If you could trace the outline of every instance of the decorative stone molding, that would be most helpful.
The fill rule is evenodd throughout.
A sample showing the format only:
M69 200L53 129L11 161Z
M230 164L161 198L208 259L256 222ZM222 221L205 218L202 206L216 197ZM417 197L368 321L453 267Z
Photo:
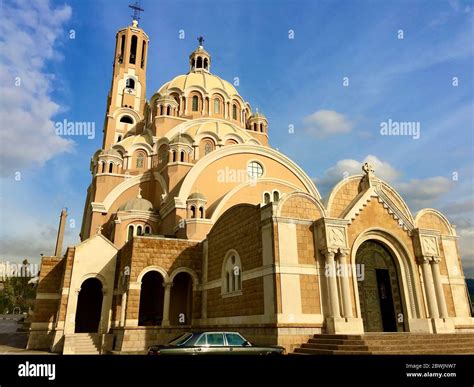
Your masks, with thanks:
M435 259L439 261L441 255L439 249L440 232L434 230L420 229L418 228L413 230L413 241L414 245L415 255L418 259L423 261L426 259L431 260Z
M349 251L347 231L347 226L349 223L347 220L334 218L321 218L315 222L314 230L317 247L321 250L323 254L332 252L336 253Z

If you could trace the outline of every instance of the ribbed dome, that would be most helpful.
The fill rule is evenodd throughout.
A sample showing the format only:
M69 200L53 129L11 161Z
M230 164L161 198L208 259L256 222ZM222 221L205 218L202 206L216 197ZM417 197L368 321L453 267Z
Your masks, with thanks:
M128 201L119 207L118 211L149 211L153 212L154 210L152 203L149 201L140 197L136 197Z
M193 199L207 200L205 196L199 192L195 192L191 194L188 198L188 200Z
M158 91L161 95L167 94L173 91L172 89L178 89L182 91L189 87L196 86L202 88L208 92L213 89L223 89L229 96L238 95L237 91L233 85L217 76L206 72L191 72L184 75L179 75L169 82L163 85Z
M122 156L118 150L111 148L107 150L102 150L104 151L100 152L100 156L105 156L109 155L112 156L116 156L122 158Z

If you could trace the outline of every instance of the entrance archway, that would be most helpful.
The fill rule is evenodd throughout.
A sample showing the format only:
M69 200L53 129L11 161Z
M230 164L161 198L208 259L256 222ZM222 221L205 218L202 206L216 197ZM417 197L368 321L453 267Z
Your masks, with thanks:
M82 283L79 293L76 312L75 323L75 333L98 333L100 323L103 298L102 288L102 284L100 280L96 278L89 278Z
M193 283L191 275L185 272L180 272L173 278L173 285L171 289L170 316L170 321L171 325L190 325L192 320L192 299Z
M360 245L356 254L356 264L363 265L364 278L363 281L358 281L358 285L360 308L364 326L364 331L369 332L391 332L404 331L403 316L403 308L401 299L399 275L395 261L389 250L381 243L369 240ZM398 316L402 316L401 320Z
M158 271L149 271L143 276L142 280L140 296L139 315L139 320L138 325L143 326L156 326L161 325L163 318L164 292L163 281L163 277Z

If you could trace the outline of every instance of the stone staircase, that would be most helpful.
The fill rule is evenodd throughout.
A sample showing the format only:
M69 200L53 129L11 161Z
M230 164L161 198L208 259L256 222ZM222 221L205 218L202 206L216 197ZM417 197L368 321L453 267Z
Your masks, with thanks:
M67 335L65 338L64 349L63 354L100 354L101 339L101 335L96 333L76 333L72 335Z
M363 335L329 334L321 334L315 335L309 341L298 348L292 354L333 355L369 355L373 354L392 355L441 354L474 354L474 333L434 334L408 333L367 333Z

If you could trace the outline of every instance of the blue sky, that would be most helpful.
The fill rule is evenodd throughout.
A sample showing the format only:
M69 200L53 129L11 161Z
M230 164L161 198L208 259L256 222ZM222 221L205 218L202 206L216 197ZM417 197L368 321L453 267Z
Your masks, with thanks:
M188 72L188 55L197 45L196 37L203 34L206 48L212 55L212 72L232 82L238 76L240 94L269 118L271 144L301 165L315 181L323 196L346 174L359 173L362 161L371 160L378 174L401 192L414 213L425 206L441 209L457 227L466 273L474 278L474 246L473 83L473 9L470 1L180 1L144 1L140 25L150 37L147 83L148 97L174 76ZM89 162L92 155L101 145L106 98L110 85L116 31L130 23L129 1L41 1L6 0L3 5L0 32L1 119L1 148L0 259L38 261L40 253L52 254L60 208L68 206L70 224L67 230L66 243L77 243L87 186L90 182ZM96 137L92 141L83 136L58 138L54 133L54 121L95 121ZM409 136L380 136L380 124L389 120L400 122L417 122L420 126L420 139ZM348 77L349 85L343 86L344 77ZM178 39L182 29L186 39ZM289 39L290 29L295 39Z

